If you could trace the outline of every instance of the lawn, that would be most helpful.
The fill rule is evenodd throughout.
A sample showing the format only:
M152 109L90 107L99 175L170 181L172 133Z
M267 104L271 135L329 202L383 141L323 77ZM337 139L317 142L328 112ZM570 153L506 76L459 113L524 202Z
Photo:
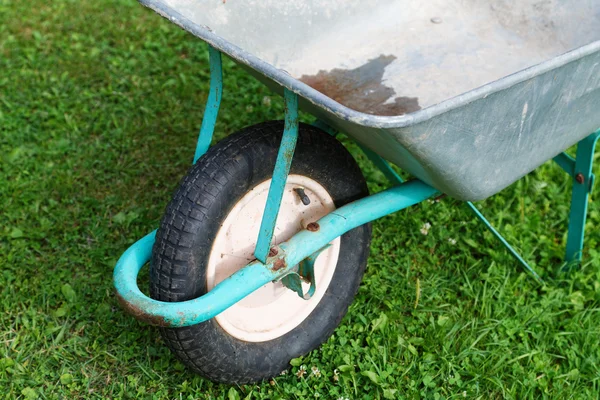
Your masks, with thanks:
M544 287L531 278L460 202L450 199L425 203L375 222L373 243L364 283L342 324L323 346L295 362L288 373L263 384L234 387L215 384L187 371L163 346L156 329L137 322L119 309L112 290L112 270L118 257L131 243L155 228L178 182L190 165L208 86L207 49L200 41L131 0L74 1L0 0L0 331L0 397L8 399L117 398L206 399L551 398L597 398L600 388L600 305L599 202L591 203L583 268L568 275L560 272L568 213L570 182L560 169L549 163L479 206L546 280ZM224 60L224 98L217 126L217 140L246 126L266 120L282 118L282 101L229 60ZM388 184L349 140L342 139L358 160L374 193ZM426 235L420 231L425 223L432 224Z

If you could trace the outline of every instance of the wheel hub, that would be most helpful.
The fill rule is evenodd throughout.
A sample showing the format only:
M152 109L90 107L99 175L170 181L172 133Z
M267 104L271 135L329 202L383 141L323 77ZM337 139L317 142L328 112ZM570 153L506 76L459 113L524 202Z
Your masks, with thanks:
M308 301L301 298L297 292L310 293L312 284L298 278L295 289L290 290L281 282L271 282L215 317L217 323L232 336L250 342L259 342L275 339L292 330L306 319L322 299L334 274L340 247L340 238L337 238L319 254L314 256L313 265L313 279L319 282ZM218 283L246 265L254 259L253 254L270 184L270 179L256 186L236 203L221 226L213 245L207 268L207 289L211 290ZM306 229L317 220L335 209L332 198L318 182L305 176L290 174L287 180L274 234L273 244L284 242L300 230ZM303 266L300 273L306 275L307 266Z

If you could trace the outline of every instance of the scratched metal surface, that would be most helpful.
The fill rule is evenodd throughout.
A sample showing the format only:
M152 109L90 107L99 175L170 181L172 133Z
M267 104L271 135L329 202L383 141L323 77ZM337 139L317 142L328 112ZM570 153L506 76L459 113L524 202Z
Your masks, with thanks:
M273 0L140 0L143 4L203 39L238 61L274 90L280 92L286 87L302 95L301 107L321 118L409 172L453 197L466 200L478 200L494 194L600 127L600 0L406 0L300 0L293 2Z

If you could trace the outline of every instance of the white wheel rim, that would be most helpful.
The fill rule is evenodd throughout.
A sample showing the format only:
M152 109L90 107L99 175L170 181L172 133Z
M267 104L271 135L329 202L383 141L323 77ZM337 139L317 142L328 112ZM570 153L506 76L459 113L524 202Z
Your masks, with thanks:
M302 323L316 307L323 297L333 277L339 254L340 238L336 238L328 249L322 252L316 260L314 268L317 288L311 300L304 300L280 283L269 283L215 317L216 321L228 334L239 339L250 342L261 342L271 340L286 334ZM237 202L219 229L212 248L207 268L207 287L210 291L217 284L252 261L259 230L271 180L269 179L255 187ZM287 180L274 234L273 242L277 244L286 241L308 224L317 220L335 209L331 196L319 183L305 176L290 174ZM309 205L304 206L294 188L302 187L311 201ZM303 283L304 292L308 291L310 284Z

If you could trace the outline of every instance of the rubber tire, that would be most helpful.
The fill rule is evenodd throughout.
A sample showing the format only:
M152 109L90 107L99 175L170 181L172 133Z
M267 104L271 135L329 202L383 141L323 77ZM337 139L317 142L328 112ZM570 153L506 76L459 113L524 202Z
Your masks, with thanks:
M237 201L258 184L271 178L284 126L280 120L252 126L226 138L210 149L190 170L184 178L167 208L156 236L150 268L150 296L157 300L173 302L197 298L206 292L205 265L208 261L213 242L222 223ZM275 376L289 368L289 361L313 350L328 338L341 321L358 290L367 262L371 236L371 224L365 224L341 236L340 251L335 273L323 298L314 310L300 325L281 337L265 342L246 342L228 335L214 319L190 327L180 328L161 328L161 334L166 344L182 362L196 372L214 381L233 384L243 384L258 381ZM368 195L365 179L354 159L336 139L315 127L302 123L290 173L305 175L319 182L332 197L336 208Z

